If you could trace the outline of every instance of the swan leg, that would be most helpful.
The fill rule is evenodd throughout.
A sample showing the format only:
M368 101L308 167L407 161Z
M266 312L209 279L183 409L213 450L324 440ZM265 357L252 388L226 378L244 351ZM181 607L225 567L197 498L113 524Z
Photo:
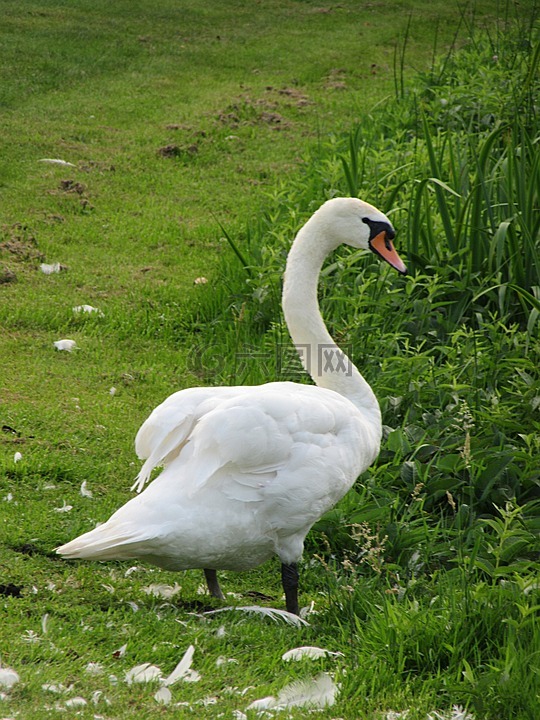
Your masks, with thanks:
M221 589L218 581L217 574L216 570L212 569L204 569L204 573L209 591L212 596L221 599L225 599L224 595Z
M299 615L298 594L299 576L297 563L292 563L290 564L281 564L281 571L282 583L285 594L286 602L286 610L298 616Z

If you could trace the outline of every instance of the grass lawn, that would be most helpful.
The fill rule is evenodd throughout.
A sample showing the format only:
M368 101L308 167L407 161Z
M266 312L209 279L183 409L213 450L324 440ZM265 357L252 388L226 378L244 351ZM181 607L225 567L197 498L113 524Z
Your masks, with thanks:
M538 482L538 328L534 287L516 299L503 275L498 278L500 315L471 303L463 313L474 320L443 333L434 318L459 306L468 289L420 260L430 242L409 250L416 271L408 281L395 281L375 313L377 275L359 293L357 275L346 258L324 279L323 306L336 336L355 346L355 357L377 358L367 371L383 405L389 438L377 467L312 537L301 575L301 604L313 609L302 629L243 613L201 614L223 605L204 594L201 572L166 573L140 563L69 563L55 556L53 548L102 521L126 499L139 466L132 447L136 431L151 410L174 390L201 384L234 384L238 342L271 344L284 338L275 298L283 255L302 217L344 183L348 137L357 124L379 144L373 166L353 178L367 201L388 200L387 174L410 161L414 137L375 120L419 73L428 74L450 49L500 35L515 21L532 39L535 2L510 3L481 0L463 6L438 0L322 4L310 1L230 2L4 0L0 28L0 426L0 715L7 718L116 718L193 717L241 719L251 701L281 692L288 683L329 673L340 688L335 705L319 712L320 718L451 718L453 703L469 707L473 718L534 718L540 706L537 671L539 630L535 620L536 569L519 552L535 543L532 505ZM492 553L462 534L465 500L454 525L446 527L442 498L458 496L467 472L485 491L477 517L497 534L499 544ZM248 574L222 573L227 604L283 606L277 561ZM169 675L191 644L195 674L170 686L170 699L158 682L128 684L125 673L145 662ZM468 465L455 429L468 410L458 396L465 387L478 424L490 428L490 445L472 448L478 459ZM434 216L442 185L425 197L417 193L414 172L407 196L394 192L396 227L411 228L410 198L433 204L434 233L448 228ZM254 253L261 271L249 286L225 236ZM286 664L281 654L304 644L343 654ZM515 479L512 496L491 497L491 477ZM429 413L437 441L420 436L420 417ZM484 652L503 647L506 661L490 667ZM413 560L416 546L431 555L424 574ZM372 339L355 345L354 328L371 327ZM52 343L67 338L77 342L74 352L57 351ZM250 383L275 378L253 367L246 371ZM438 487L424 497L418 486L434 477ZM436 145L429 175L436 175L435 156L442 165L444 149ZM532 218L539 205L534 189L526 194ZM11 687L1 667L15 670L21 679ZM531 229L531 258L540 257L537 237ZM370 549L369 562L354 555L358 546ZM509 301L523 310L509 322ZM86 304L98 309L92 315L72 309ZM359 300L347 310L346 291ZM508 499L528 508L521 516ZM41 264L61 266L46 275ZM329 555L325 537L337 543ZM354 516L362 503L369 515ZM481 382L497 376L488 390Z

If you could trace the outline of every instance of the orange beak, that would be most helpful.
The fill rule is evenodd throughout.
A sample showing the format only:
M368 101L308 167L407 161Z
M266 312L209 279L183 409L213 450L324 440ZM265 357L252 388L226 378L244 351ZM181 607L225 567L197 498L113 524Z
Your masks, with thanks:
M391 241L387 236L386 232L382 231L370 241L370 248L399 272L402 274L407 274L407 268L396 251Z

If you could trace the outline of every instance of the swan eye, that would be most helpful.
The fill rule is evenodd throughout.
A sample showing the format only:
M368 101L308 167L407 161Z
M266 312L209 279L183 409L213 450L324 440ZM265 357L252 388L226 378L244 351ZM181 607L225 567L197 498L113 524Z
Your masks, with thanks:
M393 240L395 236L395 232L392 226L387 222L376 221L364 216L362 220L370 228L369 243L383 231L385 234L385 244L387 249L390 249L391 245L391 240Z

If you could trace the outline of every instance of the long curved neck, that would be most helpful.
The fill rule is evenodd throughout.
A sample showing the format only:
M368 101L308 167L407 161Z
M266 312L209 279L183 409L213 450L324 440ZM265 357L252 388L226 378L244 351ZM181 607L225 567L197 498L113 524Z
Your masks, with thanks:
M317 296L318 280L323 263L328 254L336 247L329 242L322 228L318 228L316 223L310 221L299 231L289 254L285 271L283 293L283 307L285 318L291 337L300 356L303 366L318 386L335 391L349 399L357 408L380 424L380 408L373 391L349 358L334 342L327 329L320 313Z

